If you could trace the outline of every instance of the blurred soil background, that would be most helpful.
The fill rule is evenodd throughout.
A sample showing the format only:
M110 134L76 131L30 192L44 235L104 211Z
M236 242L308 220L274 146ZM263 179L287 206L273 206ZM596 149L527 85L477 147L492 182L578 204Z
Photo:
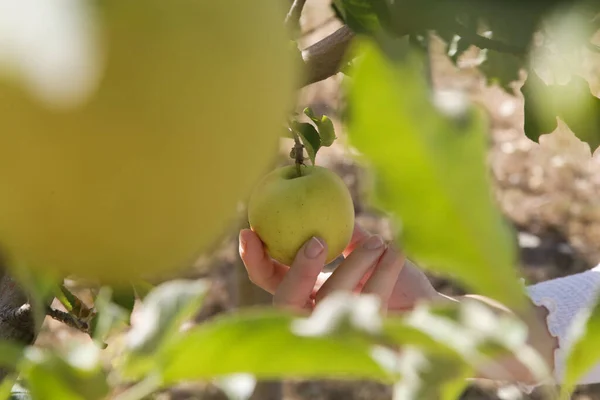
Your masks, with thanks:
M529 284L584 271L600 262L600 156L592 157L589 147L574 137L567 127L561 125L553 134L543 137L539 145L526 138L523 131L523 102L518 89L522 83L517 83L512 95L497 87L488 85L467 54L456 68L446 56L442 42L434 41L432 45L432 68L433 82L436 88L465 90L477 102L487 109L491 117L489 165L499 206L518 232L521 251L521 272ZM369 210L362 195L365 187L360 168L354 164L344 145L344 133L339 121L339 112L343 99L339 88L343 78L339 75L305 88L300 93L299 110L310 105L317 114L326 114L334 120L339 139L333 147L322 149L317 160L318 164L332 168L343 177L354 196L357 218L364 227L391 240L388 222ZM211 293L197 319L198 323L217 314L253 303L270 303L270 296L255 288L247 280L237 249L237 230L233 230L210 259L200 260L187 277L206 277L213 282ZM279 389L281 398L287 400L391 400L391 388L371 382L294 381L284 383ZM329 8L327 0L308 0L301 22L304 34L299 44L304 48L336 30L340 25ZM158 399L226 399L223 393L211 385L187 385L158 395ZM468 389L461 399L543 399L537 392L506 397L495 385L481 383ZM42 346L54 342L86 338L61 324L49 319L37 343ZM600 56L591 54L586 65L594 94L598 96L600 87ZM600 385L580 387L573 398L579 400L600 400ZM448 294L461 294L461 290L450 282L437 276L430 276L437 289ZM273 400L273 388L268 385L265 394L255 394L253 400ZM286 163L292 141L282 144L280 163ZM204 272L208 264L211 271L207 276ZM278 355L264 354L268 358ZM246 226L242 219L240 227Z

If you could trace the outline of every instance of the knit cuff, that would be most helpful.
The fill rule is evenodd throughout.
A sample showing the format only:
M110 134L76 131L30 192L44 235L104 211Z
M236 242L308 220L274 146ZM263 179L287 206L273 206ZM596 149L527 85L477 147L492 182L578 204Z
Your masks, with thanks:
M573 340L573 328L579 320L587 315L594 304L600 289L600 264L592 269L581 273L542 282L528 287L527 292L534 304L545 307L548 311L547 324L549 333L558 340L558 347L554 353L554 376L557 384L563 382L566 358ZM579 384L600 383L600 363L578 382Z

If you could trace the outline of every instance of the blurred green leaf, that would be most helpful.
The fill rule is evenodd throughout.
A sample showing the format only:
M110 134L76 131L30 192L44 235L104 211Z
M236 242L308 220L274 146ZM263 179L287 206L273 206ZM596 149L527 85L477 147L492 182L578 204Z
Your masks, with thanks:
M552 132L558 127L557 114L552 98L551 90L541 78L537 74L534 70L529 70L527 79L521 89L524 99L524 130L527 137L535 142L539 142L539 137L543 134L547 134Z
M7 375L0 383L0 400L12 400L11 395L12 395L14 391L13 390L15 383L17 380L17 375Z
M0 340L0 367L6 366L13 367L17 365L21 359L23 354L23 346L17 343L12 342L4 340Z
M300 137L305 148L313 165L315 164L316 155L321 146L321 140L318 132L314 126L310 123L306 123L294 122L294 128Z
M335 131L333 124L330 118L324 115L320 117L315 115L311 108L307 107L303 112L314 122L317 127L320 139L320 145L327 147L331 146L334 142L336 138Z
M104 399L109 390L106 373L101 368L98 348L94 344L76 345L66 354L34 348L30 348L27 355L27 361L24 365L22 375L33 398L37 400L97 400Z
M160 355L163 347L181 337L182 333L180 329L183 322L191 317L199 309L208 289L208 283L201 280L175 280L160 284L146 296L136 323L127 334L127 355L120 361L122 372L127 375L136 375L143 374L157 367L161 362Z
M329 377L348 378L367 378L389 382L390 377L383 369L369 354L370 346L362 334L350 331L337 335L333 334L322 336L303 336L295 333L293 328L295 317L283 312L270 309L241 312L230 316L218 317L193 329L181 340L170 346L169 359L163 372L166 383L192 379L202 379L241 373L249 373L260 379L266 379L282 377L299 378L325 378Z
M130 323L131 314L135 305L136 297L135 291L133 285L125 285L123 286L113 287L112 298L112 302L121 307L127 314L127 322Z
M409 60L393 64L373 44L363 40L361 48L361 59L357 62L349 92L348 132L351 144L363 155L363 159L371 169L374 181L374 198L376 206L391 213L401 224L400 240L407 254L431 269L448 274L473 290L489 296L512 308L526 305L524 291L518 281L515 236L494 203L485 159L486 155L488 124L480 110L470 108L462 97L453 93L439 93L435 107L429 96L429 90L420 69Z
M463 361L436 356L428 356L419 350L409 347L403 353L400 360L401 368L404 373L403 378L394 386L394 400L414 399L423 400L453 400L458 399L468 384L467 378L474 377L474 372Z
M334 0L333 3L337 12L348 26L354 31L358 33L373 33L378 31L381 26L373 5L373 4L380 0L370 1L372 0Z
M525 134L531 139L538 142L540 135L550 133L557 128L557 117L564 121L579 139L589 144L593 153L600 144L600 99L592 94L588 82L580 76L572 75L570 81L563 85L557 84L548 85L532 70L521 90L525 101Z
M591 309L582 310L571 327L573 334L572 345L567 357L564 379L562 383L561 394L561 399L569 399L571 393L579 382L600 360L600 349L597 345L598 338L600 337L600 301L597 300L593 308Z
M140 300L144 300L147 295L155 288L155 285L145 281L141 281L133 283L133 288L134 286L135 293ZM288 133L288 137L290 138L292 137L288 130L286 130Z
M520 73L525 64L525 60L522 58L512 54L502 53L492 50L487 49L482 51L483 55L485 59L479 67L480 71L484 73L489 84L496 84L510 94L513 94L510 85L516 82L520 79Z

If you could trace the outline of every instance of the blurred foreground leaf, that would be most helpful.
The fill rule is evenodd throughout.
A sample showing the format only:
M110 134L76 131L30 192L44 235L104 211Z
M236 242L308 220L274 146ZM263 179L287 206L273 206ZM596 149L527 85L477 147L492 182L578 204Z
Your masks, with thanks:
M600 360L600 348L596 345L600 336L600 302L597 302L591 310L584 310L580 312L572 326L574 334L572 347L567 357L565 374L561 390L561 398L566 399L570 398L570 394L578 383Z
M164 349L164 363L163 377L166 383L192 379L205 379L242 373L249 373L258 379L279 378L325 378L329 377L373 379L390 383L393 377L371 356L371 349L381 326L381 321L377 309L378 303L369 298L341 295L328 297L308 318L300 318L285 311L270 309L252 309L231 315L219 317L198 326L186 333L185 337Z
M493 200L486 162L487 121L479 110L470 108L461 97L449 92L438 98L437 109L430 99L428 89L418 65L412 58L392 64L375 45L365 41L359 49L362 58L356 64L349 92L350 99L348 128L351 144L361 152L373 174L375 204L398 219L402 226L401 237L402 245L408 254L432 269L448 274L476 291L489 296L511 307L522 307L525 303L524 293L517 279L515 242L513 233L503 219Z
M23 365L22 376L26 383L26 387L30 392L33 399L38 400L98 400L106 398L109 390L106 373L102 370L99 355L100 350L93 344L86 344L73 347L68 353L62 354L48 350L43 350L32 347L28 348L27 359Z

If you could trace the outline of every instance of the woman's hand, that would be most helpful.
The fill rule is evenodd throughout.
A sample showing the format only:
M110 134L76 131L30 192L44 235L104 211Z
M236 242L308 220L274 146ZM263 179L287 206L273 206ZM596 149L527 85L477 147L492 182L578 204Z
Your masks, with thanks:
M345 260L331 273L322 273L326 254L326 243L317 238L311 238L298 252L292 266L285 266L270 258L258 236L251 230L245 229L240 232L239 241L240 254L252 282L274 295L274 305L301 310L312 310L317 303L333 291L352 291L356 293L369 293L378 295L385 310L398 311L410 310L419 300L431 300L444 297L435 291L428 279L421 271L406 260L402 252L393 245L386 244L380 236L370 234L355 224L354 233L350 243L343 253Z

